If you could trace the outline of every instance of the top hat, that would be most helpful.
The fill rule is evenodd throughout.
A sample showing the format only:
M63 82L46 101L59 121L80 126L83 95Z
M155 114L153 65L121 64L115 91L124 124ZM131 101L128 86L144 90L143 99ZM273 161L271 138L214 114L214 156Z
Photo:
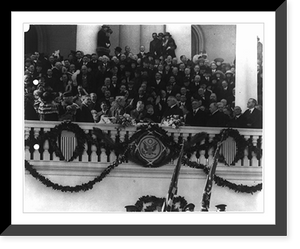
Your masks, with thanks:
M225 73L225 75L229 74L233 75L233 72L231 70L227 70Z
M213 60L216 62L221 62L221 63L225 60L222 58L217 58Z
M187 212L185 211L189 211L193 212L195 207L196 206L192 203L190 203L186 205L183 210L183 211Z
M138 212L138 208L134 205L129 205L125 206L127 212Z
M120 54L122 50L122 48L118 46L117 46L115 49L115 51L119 52Z
M215 206L217 209L217 211L225 211L227 205L225 204L220 204Z

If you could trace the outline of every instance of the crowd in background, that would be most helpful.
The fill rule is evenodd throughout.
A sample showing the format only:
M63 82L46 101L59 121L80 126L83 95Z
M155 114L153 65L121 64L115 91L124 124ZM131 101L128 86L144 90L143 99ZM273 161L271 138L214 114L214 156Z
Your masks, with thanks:
M73 51L64 59L57 50L49 56L38 52L25 56L25 76L24 80L25 100L25 119L31 120L54 121L70 120L77 122L105 122L103 117L115 118L120 115L127 113L138 122L152 122L159 123L171 116L179 116L186 126L208 126L262 128L261 110L254 99L246 100L248 109L244 110L235 105L235 64L226 63L222 57L209 61L207 53L203 51L189 59L185 55L181 55L178 60L175 53L177 46L170 33L152 34L153 39L149 45L149 51L145 51L145 46L140 46L138 54L133 54L129 46L124 48L116 47L113 56L109 55L110 49L98 49L92 54L85 54L81 51Z

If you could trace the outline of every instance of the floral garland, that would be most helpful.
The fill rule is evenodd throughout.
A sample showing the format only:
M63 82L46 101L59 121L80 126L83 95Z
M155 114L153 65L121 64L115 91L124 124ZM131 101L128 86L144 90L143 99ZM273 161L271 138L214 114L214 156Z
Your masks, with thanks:
M119 158L106 168L105 168L101 174L90 181L89 182L74 186L64 186L53 182L44 176L42 175L35 169L33 167L29 162L25 160L25 168L32 176L38 180L47 187L50 187L55 190L59 190L63 192L76 192L84 191L84 192L92 189L95 184L102 181L111 171L124 161L124 157L119 157Z
M39 134L36 139L31 136L25 140L25 144L31 148L37 142L42 149L45 140L48 140L53 150L60 160L64 160L64 156L57 145L57 139L63 130L74 132L77 140L77 145L71 158L68 160L69 162L82 155L85 148L85 143L95 144L98 151L103 145L108 151L115 150L118 159L109 166L95 179L84 184L72 187L68 186L63 186L53 183L48 179L41 175L25 160L25 168L36 178L48 187L65 192L71 192L86 191L92 188L94 184L101 181L109 174L112 169L116 167L121 163L127 160L127 151L129 144L135 141L145 131L155 132L164 144L167 144L171 152L166 160L167 162L178 157L181 142L183 138L180 136L177 144L172 136L167 135L167 131L155 124L151 124L139 126L136 132L129 138L122 142L118 138L114 142L110 136L98 128L93 128L94 137L87 134L77 125L69 121L65 121L56 126L48 132ZM193 168L201 169L207 174L209 169L204 165L189 161L190 155L195 151L204 150L208 151L208 148L215 147L218 142L222 140L226 140L229 136L233 137L237 145L237 152L235 156L234 163L244 157L244 151L247 146L249 151L253 151L257 153L257 158L260 159L262 153L260 140L258 140L256 147L252 145L250 138L247 142L239 133L238 130L228 129L223 129L214 139L211 143L207 142L207 134L202 132L194 135L185 142L185 154L182 160L183 164ZM238 185L230 182L220 177L215 176L214 181L218 186L227 187L237 192L252 194L262 189L262 184L258 184L254 186ZM206 141L203 145L201 142L205 139Z
M262 189L262 183L253 186L249 186L241 184L236 184L226 180L216 175L214 177L214 182L219 186L223 187L227 187L232 190L239 193L250 193L252 194L258 191L261 191ZM201 169L203 170L205 174L208 174L209 172L209 167L206 166L202 164L200 164L196 162L191 162L185 155L182 159L183 166L184 165L192 168Z

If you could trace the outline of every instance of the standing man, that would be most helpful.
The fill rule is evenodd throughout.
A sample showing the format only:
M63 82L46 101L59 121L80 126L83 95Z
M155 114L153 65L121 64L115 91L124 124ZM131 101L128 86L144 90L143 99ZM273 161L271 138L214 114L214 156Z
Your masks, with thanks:
M156 59L160 57L162 53L162 38L163 34L161 32L158 36L157 33L153 33L152 36L153 40L150 42L149 51L152 56Z
M97 35L97 51L98 57L102 56L104 55L109 56L110 51L109 47L111 46L110 39L109 39L111 34L113 33L109 26L107 25L102 25L102 26Z
M140 47L140 51L137 55L138 58L142 60L142 63L143 61L148 55L149 54L145 52L145 46L141 45Z
M227 125L228 119L225 115L224 113L219 111L218 106L216 102L210 103L209 110L211 114L208 119L206 125L206 126L211 127L226 127Z
M192 111L191 111L187 114L186 119L185 125L188 126L206 126L207 118L207 114L200 108L202 103L201 100L198 100L196 99L192 101Z
M152 33L152 38L154 39L150 42L149 49L150 54L151 54L155 57L153 58L157 58L157 55L155 49L156 45L158 41L157 37L157 33Z
M178 106L178 102L176 98L173 96L169 96L167 100L168 107L164 113L163 115L163 119L166 119L171 116L177 116L181 119L183 119L183 113L182 109Z
M88 95L83 95L81 101L82 99L82 102L80 114L80 120L77 121L79 122L94 122L94 119L90 109L91 101L91 97Z

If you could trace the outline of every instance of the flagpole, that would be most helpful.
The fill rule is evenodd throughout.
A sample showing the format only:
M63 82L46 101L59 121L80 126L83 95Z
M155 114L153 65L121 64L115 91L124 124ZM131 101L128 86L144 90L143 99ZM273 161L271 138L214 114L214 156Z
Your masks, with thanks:
M180 154L178 158L178 160L172 176L168 192L165 200L162 207L161 211L163 212L167 212L171 211L172 206L174 197L177 193L178 187L177 188L178 182L178 181L181 165L184 149L184 143L182 143Z
M210 169L206 179L205 187L204 187L201 205L201 211L205 211L204 212L209 210L211 194L212 187L215 173L218 162L219 154L221 147L222 144L224 140L224 131L223 133L220 142L218 142L216 150L214 154L214 157L213 164Z

